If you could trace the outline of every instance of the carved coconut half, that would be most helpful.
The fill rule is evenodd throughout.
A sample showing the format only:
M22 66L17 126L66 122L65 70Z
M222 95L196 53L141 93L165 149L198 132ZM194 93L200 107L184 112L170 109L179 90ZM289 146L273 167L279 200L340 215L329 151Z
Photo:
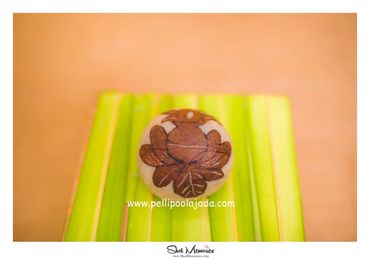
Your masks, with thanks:
M149 188L153 194L159 197L175 200L183 199L200 198L208 196L215 192L224 183L230 172L233 161L233 152L230 138L224 127L210 115L191 109L179 109L166 112L154 118L145 129L142 138L138 157L139 161L140 173L145 183Z

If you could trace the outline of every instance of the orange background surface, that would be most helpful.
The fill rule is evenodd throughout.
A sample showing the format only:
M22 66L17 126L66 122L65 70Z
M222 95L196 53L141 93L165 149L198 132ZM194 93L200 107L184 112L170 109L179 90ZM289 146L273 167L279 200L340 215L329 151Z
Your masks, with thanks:
M356 14L121 14L15 14L14 21L14 240L60 240L70 201L73 185L99 91L106 89L139 92L206 93L262 93L287 95L292 99L294 124L304 210L304 218L307 240L323 241L356 240Z

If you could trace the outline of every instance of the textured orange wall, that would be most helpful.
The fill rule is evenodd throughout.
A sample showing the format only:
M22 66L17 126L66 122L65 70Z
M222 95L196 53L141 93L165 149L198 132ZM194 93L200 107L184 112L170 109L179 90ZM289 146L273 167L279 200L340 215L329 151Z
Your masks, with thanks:
M62 232L74 179L98 92L110 88L136 92L157 91L161 92L234 93L258 93L281 94L290 96L293 104L293 113L303 198L306 234L308 240L356 240L356 14L180 14L112 15L16 14L14 18L14 240L59 240Z

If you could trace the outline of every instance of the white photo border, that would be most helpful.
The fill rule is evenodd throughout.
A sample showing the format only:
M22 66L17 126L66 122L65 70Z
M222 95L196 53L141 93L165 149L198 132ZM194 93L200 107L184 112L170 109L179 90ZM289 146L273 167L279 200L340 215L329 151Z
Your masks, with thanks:
M370 36L370 15L368 5L364 0L271 0L252 1L214 0L199 1L150 0L122 1L110 0L106 1L98 0L55 1L47 0L20 0L6 1L2 0L0 4L0 116L0 202L1 206L0 221L0 258L101 258L173 258L167 252L166 247L171 244L176 244L180 246L191 246L204 243L151 242L13 242L13 13L159 13L177 12L184 13L339 13L357 13L358 45L358 86L357 90L358 108L358 186L357 190L358 214L358 229L357 242L315 242L293 243L231 242L226 243L214 242L207 243L216 252L208 258L224 258L228 256L235 258L327 258L366 258L369 252L369 225L369 199L370 168L368 163L370 152L369 134L370 130L369 118L370 104Z

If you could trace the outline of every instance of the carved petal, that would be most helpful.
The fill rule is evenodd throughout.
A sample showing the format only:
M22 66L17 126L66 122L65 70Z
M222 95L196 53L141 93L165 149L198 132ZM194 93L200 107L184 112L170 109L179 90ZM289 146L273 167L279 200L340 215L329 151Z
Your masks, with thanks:
M162 187L166 186L177 177L178 174L182 168L181 166L177 165L165 165L161 166L158 166L154 172L153 175L153 181L154 185L158 187Z
M167 114L170 115L175 113L177 111L174 109L170 109L172 110L169 110L165 112L161 113L163 114Z
M205 180L200 171L195 168L191 166L186 166L179 176L177 176L173 183L174 192L185 198L190 198L198 196L204 193L207 187L207 184Z
M155 166L153 167L160 165L161 163L160 159L157 157L151 145L147 144L141 146L139 154L144 163L148 164L146 165Z
M221 169L216 169L214 170L203 170L203 175L206 181L211 181L215 180L220 179L225 176L224 175L224 174Z
M231 151L231 146L229 142L224 142L223 144L219 145L208 150L206 154L197 162L197 165L203 168L210 169L220 169L224 166L225 166L229 159Z
M222 143L222 145L218 146L218 151L221 152L222 152L229 155L230 157L231 149L231 145L230 143L226 141L227 142Z
M168 116L163 119L162 122L166 122L169 121L174 123L175 122L177 118L176 113L179 111L175 110L169 110L169 111L162 113L168 115Z
M169 154L167 149L166 144L167 133L166 133L164 128L160 126L156 125L151 129L150 134L150 139L154 152L159 159L163 164L167 164L167 165L171 164L175 164L176 162Z
M206 114L205 113L190 109L182 109L178 110L171 110L167 112L163 113L169 115L163 119L162 122L170 121L176 125L178 125L181 123L186 122L191 123L197 125L201 125L210 120L214 120L216 121L213 117Z
M208 145L211 146L216 146L221 144L221 137L218 131L214 130L211 130L207 135Z

